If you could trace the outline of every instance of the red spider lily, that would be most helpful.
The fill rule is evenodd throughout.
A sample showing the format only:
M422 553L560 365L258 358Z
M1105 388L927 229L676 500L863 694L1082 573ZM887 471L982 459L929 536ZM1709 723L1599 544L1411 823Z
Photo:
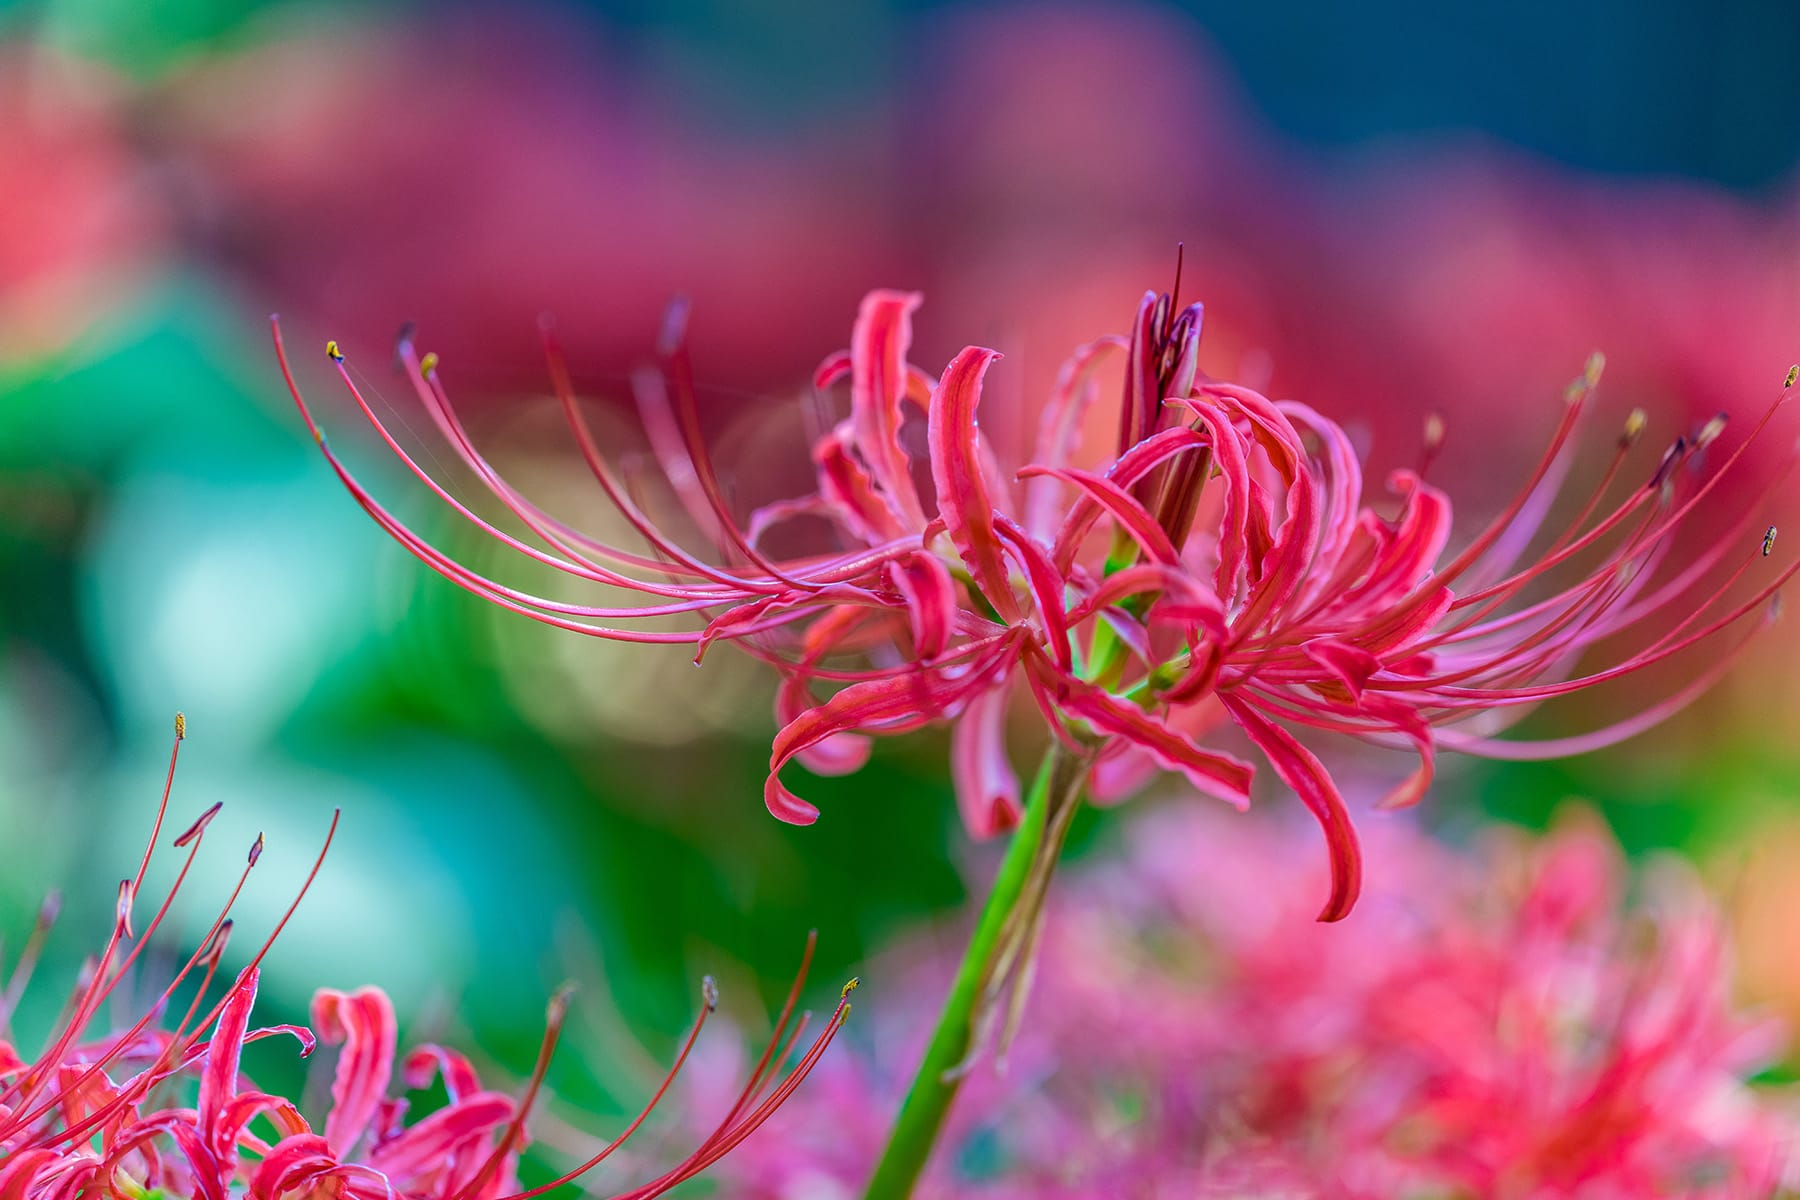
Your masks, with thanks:
M1389 476L1395 512L1385 517L1365 499L1361 460L1342 428L1313 409L1198 375L1201 306L1147 293L1128 338L1101 338L1070 358L1045 406L1032 458L1008 479L976 422L983 380L999 353L969 346L935 379L906 360L919 294L876 290L863 299L848 350L827 358L813 381L822 397L847 380L850 412L813 444L817 490L739 518L702 440L678 305L661 346L661 371L640 377L637 400L671 487L716 543L712 555L693 554L652 521L606 457L579 407L554 339L547 339L554 386L583 459L648 551L638 552L588 537L535 506L484 458L449 402L435 361L402 339L398 356L432 422L528 535L506 532L463 504L400 447L357 388L334 342L327 350L351 396L388 446L454 511L527 557L578 579L641 592L648 604L587 606L520 592L455 561L399 521L356 480L325 441L275 340L288 386L333 469L376 521L428 565L467 590L550 625L614 639L707 645L724 638L777 665L784 674L765 802L780 819L807 824L818 814L779 778L790 759L824 773L855 769L876 736L955 718L954 773L964 817L977 837L1008 828L1019 818L1018 787L1002 739L1005 696L1022 684L1056 737L1097 761L1139 754L1239 808L1247 804L1252 766L1197 741L1195 731L1229 718L1322 823L1334 871L1321 920L1346 916L1360 889L1360 853L1341 793L1289 724L1413 748L1420 766L1386 801L1410 805L1429 787L1438 745L1499 757L1547 756L1593 749L1633 734L1682 707L1724 671L1743 644L1716 653L1691 684L1622 721L1582 736L1529 744L1494 737L1510 712L1659 664L1712 638L1762 606L1799 563L1740 601L1735 589L1760 549L1725 538L1687 562L1670 560L1675 533L1742 457L1748 438L1709 471L1724 419L1672 443L1640 487L1615 489L1644 423L1635 413L1602 480L1564 530L1529 557L1574 461L1576 429L1599 375L1598 359L1571 389L1549 447L1510 505L1452 557L1450 499L1417 469ZM1084 467L1080 436L1105 360L1124 357L1117 455ZM827 520L836 541L812 554L774 559L761 546L769 528L804 514ZM1670 614L1651 640L1601 668L1576 669L1588 648ZM902 431L922 414L928 449L928 492ZM631 620L692 613L687 632L633 627ZM1751 434L1763 429L1795 383L1792 378Z
M312 1026L251 1026L262 960L317 875L338 818L298 894L261 948L215 1000L207 1004L232 925L230 913L263 849L260 835L226 903L168 985L128 1029L93 1032L98 1009L119 988L165 919L198 853L217 804L173 841L188 851L174 882L141 934L134 932L132 915L161 831L185 724L178 716L176 744L157 817L137 875L121 883L113 931L99 956L89 963L44 1049L29 1061L17 1051L8 1028L58 906L49 901L0 997L0 1200L68 1200L99 1195L135 1200L170 1194L217 1200L238 1194L264 1200L526 1200L582 1176L623 1144L666 1094L717 1002L716 988L707 979L703 1006L669 1072L643 1112L594 1156L550 1183L521 1192L514 1172L527 1120L563 1025L566 992L553 999L536 1067L520 1098L483 1088L467 1058L443 1046L421 1045L399 1063L406 1087L423 1088L439 1075L449 1098L446 1106L408 1125L402 1122L406 1101L387 1095L395 1069L397 1033L392 1005L380 989L316 993ZM780 1071L810 1021L793 1013L812 952L812 940L769 1045L729 1114L685 1160L621 1197L657 1196L710 1166L754 1132L794 1091L829 1045L848 1013L849 985L823 1030L785 1077ZM293 1036L305 1058L319 1041L342 1044L323 1132L315 1131L289 1099L257 1090L240 1073L244 1044L275 1035ZM173 1029L161 1018L190 976L194 992Z

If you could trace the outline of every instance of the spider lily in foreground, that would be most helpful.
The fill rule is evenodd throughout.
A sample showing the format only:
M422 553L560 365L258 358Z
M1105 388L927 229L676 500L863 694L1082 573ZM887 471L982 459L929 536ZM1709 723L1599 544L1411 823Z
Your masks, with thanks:
M114 927L98 957L89 962L42 1051L26 1060L8 1028L57 909L49 902L0 995L0 1199L65 1200L94 1196L141 1200L172 1196L219 1200L235 1195L272 1200L525 1200L587 1174L634 1133L667 1091L717 1002L716 989L707 979L703 1007L670 1071L645 1110L595 1156L549 1183L521 1192L514 1172L526 1125L563 1023L568 994L553 999L536 1068L519 1098L483 1087L467 1058L442 1046L422 1045L399 1062L399 1075L406 1088L426 1087L439 1076L449 1098L446 1106L408 1125L402 1121L407 1101L387 1095L395 1070L397 1032L392 1004L381 990L318 991L312 1004L312 1027L251 1025L262 960L315 878L336 828L336 816L305 884L248 965L213 996L232 925L231 911L264 847L259 835L223 907L163 991L129 1027L94 1030L101 1007L120 989L169 913L219 806L209 809L172 843L187 854L169 891L139 933L139 897L160 837L184 726L181 717L156 822L136 875L120 884ZM805 973L804 962L769 1044L732 1109L687 1159L622 1197L655 1197L699 1173L741 1143L788 1098L819 1059L847 1016L850 985L820 1034L785 1077L780 1072L809 1020L790 1021ZM256 1090L239 1072L244 1044L280 1034L294 1038L305 1058L319 1041L342 1043L323 1129L314 1129L290 1099ZM193 994L171 1028L165 1018L184 983Z
M1313 409L1199 375L1202 307L1147 293L1128 337L1105 337L1075 352L1045 404L1033 454L1009 475L976 423L984 377L1000 354L969 346L935 378L907 360L919 294L875 290L862 301L848 349L824 360L813 383L822 398L848 383L848 413L810 447L818 486L808 495L738 514L703 442L678 305L663 338L659 371L639 374L635 391L651 443L677 497L716 546L706 555L686 549L648 517L584 418L559 351L547 336L551 376L573 437L597 484L645 544L643 552L593 539L539 508L485 459L447 398L436 360L402 338L398 357L435 427L522 528L510 533L468 508L400 446L364 398L334 342L327 350L355 402L405 464L451 509L524 556L575 578L641 593L642 605L576 605L519 591L455 561L399 521L359 483L325 441L276 342L288 386L334 470L376 521L424 562L465 589L547 624L606 638L707 646L728 639L780 668L779 720L764 797L775 816L801 824L818 816L780 777L794 758L820 773L855 770L875 736L953 720L952 769L963 816L977 837L1012 828L1021 819L1020 788L1002 739L1011 693L1027 691L1072 768L1059 773L1070 790L1134 777L1145 764L1179 771L1203 793L1245 807L1253 766L1200 740L1214 725L1235 723L1322 824L1334 869L1321 920L1347 916L1362 885L1358 842L1337 784L1291 725L1412 748L1419 765L1385 803L1414 804L1430 785L1438 746L1498 757L1548 757L1604 747L1673 714L1725 671L1744 644L1705 648L1692 682L1606 728L1540 743L1494 736L1530 705L1658 665L1722 634L1767 603L1798 562L1740 599L1738 582L1769 553L1771 539L1746 526L1686 560L1670 557L1675 533L1736 465L1781 400L1728 452L1720 417L1633 468L1644 416L1632 414L1603 478L1562 531L1539 537L1574 460L1577 426L1600 374L1597 357L1569 391L1547 451L1497 518L1450 555L1451 500L1418 469L1393 472L1391 516L1369 506L1359 456L1340 425ZM1108 460L1081 447L1084 419L1109 360L1123 364L1118 445ZM769 529L806 515L830 522L833 544L807 556L774 558L762 548ZM1642 642L1614 662L1576 669L1591 646L1632 630ZM931 487L922 490L901 429L923 416ZM631 625L631 621L690 615L685 633ZM1443 433L1428 427L1427 461Z

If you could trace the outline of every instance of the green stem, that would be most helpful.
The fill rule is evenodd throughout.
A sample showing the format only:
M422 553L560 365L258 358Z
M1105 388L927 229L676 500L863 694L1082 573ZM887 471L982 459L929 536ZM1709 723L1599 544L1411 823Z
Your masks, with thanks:
M962 1067L968 1059L978 1007L989 987L1004 932L1025 894L1040 854L1057 854L1068 823L1057 818L1076 802L1085 784L1092 757L1075 753L1058 743L1048 752L1027 797L1021 822L1012 838L914 1080L898 1114L890 1138L865 1193L865 1200L902 1200L909 1195L928 1158L960 1084Z

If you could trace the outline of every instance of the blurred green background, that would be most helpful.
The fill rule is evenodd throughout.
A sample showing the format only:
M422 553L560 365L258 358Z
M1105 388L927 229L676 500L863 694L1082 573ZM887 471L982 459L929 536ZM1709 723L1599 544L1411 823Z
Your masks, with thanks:
M274 921L306 868L334 805L346 815L321 879L270 961L268 1018L298 1019L313 987L382 984L413 1031L463 1038L516 1075L528 1067L546 995L565 977L586 986L555 1086L570 1101L624 1105L645 1089L629 1040L666 1055L709 971L749 1027L784 988L809 927L820 930L818 1000L895 930L961 909L965 872L989 861L959 830L937 735L883 743L863 773L801 785L826 815L806 830L775 823L761 806L773 680L727 648L696 672L679 649L603 645L506 617L428 573L378 531L336 484L279 385L264 320L279 308L336 445L395 507L483 566L513 568L430 505L332 390L315 347L341 337L412 446L435 444L386 365L392 329L414 318L497 457L577 516L597 513L548 427L534 320L554 309L584 383L633 455L622 377L649 349L667 297L695 297L694 349L715 433L779 439L814 362L846 342L857 295L876 284L925 288L919 360L932 368L967 340L1008 350L1001 402L1028 411L1066 347L1123 326L1144 287L1164 287L1177 239L1208 310L1209 367L1305 399L1358 429L1381 461L1405 461L1427 411L1450 416L1449 471L1479 515L1528 467L1561 386L1596 344L1613 358L1612 411L1643 403L1663 425L1763 404L1800 346L1799 10L1791 6L1513 5L1500 17L1305 4L1278 16L1229 5L1020 8L943 4L553 6L51 2L0 8L0 780L0 930L22 932L46 889L71 901L46 974L63 979L92 944L149 825L174 711L189 718L173 820L226 800L187 926L195 934L259 828L272 845L241 911L241 940ZM1630 848L1680 847L1742 889L1749 987L1800 1013L1791 903L1766 860L1799 838L1791 641L1778 636L1732 684L1667 730L1612 752L1549 766L1449 763L1423 818L1457 832L1491 815L1536 824L1570 794L1598 802ZM1537 717L1538 729L1593 722L1578 704ZM1106 839L1105 813L1085 820L1076 853Z

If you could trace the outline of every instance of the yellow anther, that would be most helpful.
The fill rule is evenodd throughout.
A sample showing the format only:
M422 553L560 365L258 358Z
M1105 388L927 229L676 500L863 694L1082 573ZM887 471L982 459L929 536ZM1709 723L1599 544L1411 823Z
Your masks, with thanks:
M326 353L328 357L337 362L342 362L344 357L336 340L329 340L326 346Z
M1797 380L1800 380L1800 364L1791 366L1787 374L1784 386L1790 388L1794 386Z
M860 977L853 977L844 985L841 991L840 998L845 999L860 986Z
M430 378L435 371L440 361L437 352L427 352L420 361L420 372L423 377Z
M1589 356L1584 368L1584 382L1589 389L1596 387L1601 379L1605 364L1605 357L1603 353L1596 351Z
M1695 445L1697 449L1707 446L1723 432L1727 424L1727 417L1723 414L1719 414L1710 419L1700 430L1695 437Z
M1765 532L1762 543L1762 557L1767 557L1771 554L1777 538L1777 529L1776 525L1770 525Z
M176 740L181 740L185 739L186 733L186 722L184 713L178 711L175 715L174 722Z
M1643 408L1634 408L1628 415L1625 425L1623 436L1627 443L1634 443L1641 435L1647 426L1647 414Z

